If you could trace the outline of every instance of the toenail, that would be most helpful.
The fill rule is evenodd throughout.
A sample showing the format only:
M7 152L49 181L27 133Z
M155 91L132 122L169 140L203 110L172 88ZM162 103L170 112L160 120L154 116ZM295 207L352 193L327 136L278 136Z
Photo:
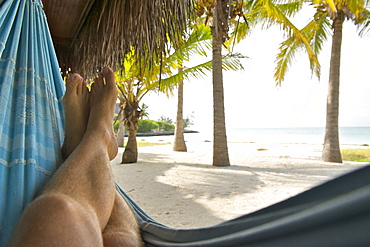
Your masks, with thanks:
M104 75L108 75L109 71L107 67L104 67L103 70Z

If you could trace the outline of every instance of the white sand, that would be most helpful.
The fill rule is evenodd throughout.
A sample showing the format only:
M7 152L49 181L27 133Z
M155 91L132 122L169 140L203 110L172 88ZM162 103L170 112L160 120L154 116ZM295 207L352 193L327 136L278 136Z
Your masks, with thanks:
M228 143L231 166L227 167L212 167L212 142L191 141L187 143L188 153L172 152L173 145L165 145L139 148L139 159L137 164L119 164L122 156L123 148L116 159L112 161L112 168L118 183L138 205L152 217L165 225L178 228L193 228L209 226L252 212L295 195L332 178L367 165L362 162L327 163L320 160L322 146L318 145L288 144ZM258 148L264 148L268 151L257 151Z

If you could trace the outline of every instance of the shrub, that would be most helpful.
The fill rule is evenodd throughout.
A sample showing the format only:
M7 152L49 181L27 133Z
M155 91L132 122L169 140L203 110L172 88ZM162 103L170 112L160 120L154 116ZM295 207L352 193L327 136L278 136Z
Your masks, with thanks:
M154 129L158 129L159 126L158 125L156 121L150 120L144 120L140 119L139 122L138 128L138 132L143 133L151 132Z
M159 127L160 130L169 131L173 131L175 128L175 126L166 122L162 121L157 121L157 123Z
M146 120L148 119L142 120L144 119L139 119L138 128L137 132L141 133L145 133L152 132L152 130L158 130L158 129L166 131L173 131L175 128L175 126L171 124L162 121ZM114 125L114 130L116 134L118 131L119 123L119 119ZM126 125L126 132L128 131Z

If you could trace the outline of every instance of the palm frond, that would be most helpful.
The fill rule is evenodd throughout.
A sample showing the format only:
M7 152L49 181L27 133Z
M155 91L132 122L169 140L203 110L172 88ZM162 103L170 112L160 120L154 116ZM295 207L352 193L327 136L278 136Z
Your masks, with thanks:
M325 0L326 3L329 8L328 10L331 11L328 13L331 13L336 14L337 12L337 10L335 0Z
M231 43L240 43L240 41L246 37L251 31L251 28L250 23L246 22L240 22L237 29L233 30L230 35L230 39L224 44L228 47L229 47L233 44Z
M300 32L305 38L305 40L309 41L311 53L307 52L311 71L320 79L320 65L317 56L321 52L323 44L327 39L327 35L331 32L330 26L331 24L328 18L328 13L318 9L314 16L314 19L308 23L305 27L300 30ZM301 38L293 35L291 36L280 45L279 49L280 51L277 56L276 61L277 65L275 69L274 77L278 85L283 81L290 65L293 61L295 54L300 50L307 51L307 44L308 43L302 42Z
M316 13L315 18L315 19L304 28L303 27L302 31L311 42L310 42L315 54L319 54L322 49L323 44L327 39L327 35L331 33L331 24L326 13Z
M298 48L302 48L302 44L296 39L293 36L282 42L279 48L280 52L277 54L276 61L277 65L275 69L274 77L277 85L281 85L281 84L284 79L290 65L293 61L294 57L298 50Z
M167 94L171 94L171 93L174 88L173 86L178 84L178 82L186 80L190 80L193 78L197 79L201 79L208 75L207 73L212 71L212 60L194 66L189 68L187 68L178 73L174 74L167 78L161 80L160 85L159 91L163 92ZM240 59L247 58L239 53L230 54L223 56L222 63L222 68L227 71L230 70L242 70L244 69Z
M362 37L366 37L370 32L370 17L369 19L362 23L361 26L359 34Z
M370 26L370 9L369 11L370 6L367 6L367 8L363 7L359 12L360 13L356 16L355 23L357 25L360 31L359 30L359 35L362 37L366 36L369 32Z
M277 5L279 9L280 9L283 14L289 17L293 16L298 13L298 11L302 9L302 2L300 1L294 1L292 2L284 3Z
M202 55L206 55L208 50L210 50L212 46L211 41L212 36L210 27L205 25L196 25L193 31L182 45L166 58L168 62L169 61L173 61L177 60L188 61L191 56L199 54Z
M317 56L314 51L311 47L310 42L304 34L297 28L293 24L283 12L282 9L271 0L263 0L257 2L261 5L256 7L263 8L263 11L260 9L261 16L262 20L266 20L266 26L276 25L276 23L287 33L288 37L294 37L298 43L303 44L304 47L309 57L311 64L311 69L319 68L320 66L318 61ZM274 78L284 78L279 76ZM299 8L296 5L295 8ZM280 79L278 81L282 82Z

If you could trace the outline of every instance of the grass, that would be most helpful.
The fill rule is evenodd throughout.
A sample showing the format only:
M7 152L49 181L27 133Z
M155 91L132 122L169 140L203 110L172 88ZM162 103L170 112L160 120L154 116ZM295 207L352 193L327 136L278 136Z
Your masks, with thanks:
M154 142L147 142L137 141L137 146L140 147L147 147L159 145L169 145L173 143L170 142L160 142L162 143ZM125 141L124 147L126 147L127 141Z
M359 148L355 149L342 149L341 152L343 160L351 161L366 162L370 162L370 148Z

